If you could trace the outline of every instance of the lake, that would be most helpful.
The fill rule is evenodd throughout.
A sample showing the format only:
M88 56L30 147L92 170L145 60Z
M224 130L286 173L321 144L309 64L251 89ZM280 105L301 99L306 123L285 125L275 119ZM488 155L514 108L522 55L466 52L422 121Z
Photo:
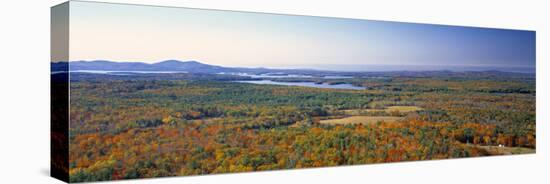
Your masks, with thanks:
M240 73L236 73L232 72L228 73L224 72L221 72L216 74L233 75L244 76L254 78L316 78L335 79L343 79L354 78L351 76L329 75L321 76L305 75L295 74L275 73L258 74Z
M236 82L244 83L259 84L280 85L291 86L296 86L309 87L320 88L341 89L342 89L362 90L366 89L365 87L355 86L351 84L339 84L331 85L326 83L318 84L317 84L313 82L279 82L268 80L256 80L244 81L240 80L242 81L233 81Z

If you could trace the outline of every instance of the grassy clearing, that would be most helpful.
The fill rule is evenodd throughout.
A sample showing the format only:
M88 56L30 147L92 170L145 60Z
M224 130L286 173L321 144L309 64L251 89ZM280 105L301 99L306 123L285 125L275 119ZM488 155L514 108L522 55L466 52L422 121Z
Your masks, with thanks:
M505 155L522 154L526 154L535 153L536 151L535 149L519 147L508 147L488 146L478 146L476 147L481 148L483 149L492 155Z
M320 120L321 125L322 124L329 124L333 125L342 124L367 124L381 122L395 122L403 119L402 117L384 116L352 116L350 117L342 118L338 119L334 119Z
M402 113L405 113L418 111L423 110L421 107L415 106L391 106L387 108L386 107L386 112L398 111Z

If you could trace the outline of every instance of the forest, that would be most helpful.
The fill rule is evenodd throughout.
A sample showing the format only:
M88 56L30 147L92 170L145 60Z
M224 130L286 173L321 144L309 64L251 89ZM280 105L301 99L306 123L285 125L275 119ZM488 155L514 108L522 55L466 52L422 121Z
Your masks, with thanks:
M150 74L114 75L71 73L70 81L69 170L71 182L96 181L171 176L302 168L456 158L499 155L534 153L536 148L536 91L534 74L512 74L496 72L459 72L449 75L436 73L390 73L372 74L340 79L276 79L281 81L304 80L334 84L347 83L365 87L363 90L314 88L308 87L238 83L232 81L247 79L240 76L207 74Z

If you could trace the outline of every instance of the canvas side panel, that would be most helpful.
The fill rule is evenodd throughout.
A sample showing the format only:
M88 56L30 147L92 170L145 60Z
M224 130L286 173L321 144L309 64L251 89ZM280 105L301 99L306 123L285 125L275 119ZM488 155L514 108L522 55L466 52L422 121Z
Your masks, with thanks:
M68 70L69 50L69 1L51 8L51 89L50 94L51 130L51 176L65 182L69 182L69 146L68 142L69 112L69 75Z

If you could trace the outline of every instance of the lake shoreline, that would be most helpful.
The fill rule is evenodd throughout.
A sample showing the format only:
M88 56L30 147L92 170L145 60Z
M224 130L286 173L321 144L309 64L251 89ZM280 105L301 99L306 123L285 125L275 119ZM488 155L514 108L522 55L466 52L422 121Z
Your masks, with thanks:
M270 80L263 79L261 80L243 80L233 81L231 82L246 83L252 84L267 85L274 85L293 86L310 87L328 89L343 89L360 90L364 90L367 88L365 87L357 86L347 83L341 83L331 84L324 82L325 83L313 82L282 82Z

